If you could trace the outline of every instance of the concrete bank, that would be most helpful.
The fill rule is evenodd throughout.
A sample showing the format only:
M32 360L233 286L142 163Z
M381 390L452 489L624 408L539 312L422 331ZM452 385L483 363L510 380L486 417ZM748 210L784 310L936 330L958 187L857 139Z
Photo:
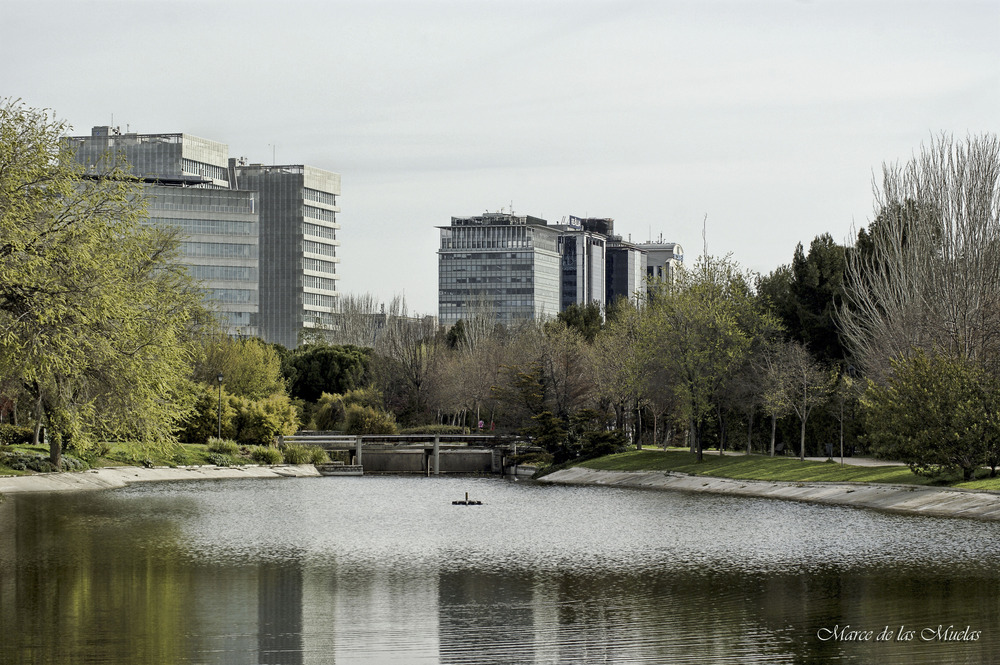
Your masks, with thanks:
M640 472L604 471L575 467L554 472L540 479L543 483L599 485L713 493L790 500L882 510L908 514L966 518L1000 522L1000 493L983 491L894 485L808 482L781 482L746 480L736 480L658 471Z
M50 473L33 475L0 477L0 495L17 493L83 490L96 490L122 487L135 482L252 478L311 477L320 475L312 464L300 465L256 466L252 465L227 467L205 466L143 468L139 467L109 467L79 472Z

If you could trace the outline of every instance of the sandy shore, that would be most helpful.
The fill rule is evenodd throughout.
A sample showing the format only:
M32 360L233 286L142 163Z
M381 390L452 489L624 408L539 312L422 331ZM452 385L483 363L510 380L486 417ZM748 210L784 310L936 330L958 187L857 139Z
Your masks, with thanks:
M210 466L168 467L145 468L141 467L109 467L79 472L50 473L24 476L12 476L0 477L0 494L84 490L96 490L122 487L135 482L249 478L313 477L320 475L312 464L294 465L259 466L254 465L223 467Z
M790 500L882 510L909 514L967 518L1000 522L1000 493L994 492L899 485L804 482L780 482L726 479L658 471L642 472L603 471L575 467L550 474L539 480L550 483L601 485L713 493Z

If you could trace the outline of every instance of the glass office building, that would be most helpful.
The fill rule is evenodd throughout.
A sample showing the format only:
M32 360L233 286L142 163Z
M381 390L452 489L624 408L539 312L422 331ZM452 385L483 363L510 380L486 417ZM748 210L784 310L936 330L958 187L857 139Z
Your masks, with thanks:
M239 165L234 163L232 168L238 188L258 191L260 195L260 334L265 340L293 348L299 344L301 334L333 329L339 294L338 285L339 241L337 237L340 188L340 175L304 165L267 166L259 164Z
M227 145L185 134L123 134L104 126L93 128L91 136L66 138L67 143L75 152L75 158L94 173L101 173L106 159L125 158L132 173L141 179L148 207L148 224L176 228L180 233L182 262L201 285L210 304L218 312L220 322L230 335L259 336L259 221L256 192L235 190L229 178Z
M440 248L438 252L439 274L439 324L449 327L461 319L468 319L480 306L492 309L500 323L510 325L520 320L536 320L554 316L560 311L560 258L558 246L559 230L548 226L545 220L529 216L517 216L505 213L488 213L474 217L452 217L450 226L441 228Z

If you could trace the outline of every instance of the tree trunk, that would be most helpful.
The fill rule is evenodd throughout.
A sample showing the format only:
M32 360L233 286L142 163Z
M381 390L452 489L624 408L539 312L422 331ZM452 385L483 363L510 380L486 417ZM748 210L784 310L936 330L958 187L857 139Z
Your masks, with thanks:
M806 419L804 416L801 420L801 426L800 449L800 461L804 461L804 450L806 434Z
M776 414L772 413L771 415L772 423L772 427L770 445L770 456L773 457L775 456L775 450L776 428Z
M748 433L746 454L749 456L751 453L752 435L752 431L754 416L752 412L749 414L748 425Z

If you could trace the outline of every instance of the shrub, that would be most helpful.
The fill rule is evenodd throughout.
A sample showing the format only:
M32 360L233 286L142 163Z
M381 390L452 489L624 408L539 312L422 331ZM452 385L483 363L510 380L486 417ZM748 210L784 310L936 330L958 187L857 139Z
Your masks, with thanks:
M330 458L327 452L321 448L317 447L311 447L310 451L310 463L315 464L325 464L330 462Z
M89 468L85 462L75 457L64 454L61 458L61 469L56 468L45 454L35 453L9 452L4 454L0 458L6 466L19 471L32 471L42 473L54 472L58 470L69 471L79 471Z
M455 425L433 424L425 425L407 428L400 431L401 434L431 434L456 435L469 434L468 429L464 427Z
M311 446L307 447L299 444L287 444L282 450L284 461L289 464L305 464L310 462L311 456L310 448L314 448Z
M356 435L361 434L377 434L392 435L397 433L397 427L394 419L391 414L365 406L354 404L348 406L344 429L346 434Z
M252 446L249 450L250 459L259 464L266 464L271 465L283 463L283 456L280 450L276 448L267 446Z
M27 426L18 426L6 423L0 423L0 446L21 445L33 444L34 439L34 428Z
M344 421L346 417L346 412L343 398L339 395L327 393L323 393L318 402L311 421L313 429L327 431L336 429L338 425Z
M210 463L220 467L224 467L233 466L236 462L231 455L217 453L213 453L207 456Z
M237 431L236 438L238 442L246 444L270 445L278 435L289 435L298 430L298 415L297 410L286 395L276 394L265 399L253 401L237 398L237 414L234 420Z
M226 455L235 456L239 454L239 447L235 440L227 439L220 439L216 437L210 437L208 440L207 448L210 453L217 453Z
M382 395L378 390L373 387L368 387L351 390L343 394L342 398L345 406L357 405L361 406L365 406L375 410L380 410L383 405Z

